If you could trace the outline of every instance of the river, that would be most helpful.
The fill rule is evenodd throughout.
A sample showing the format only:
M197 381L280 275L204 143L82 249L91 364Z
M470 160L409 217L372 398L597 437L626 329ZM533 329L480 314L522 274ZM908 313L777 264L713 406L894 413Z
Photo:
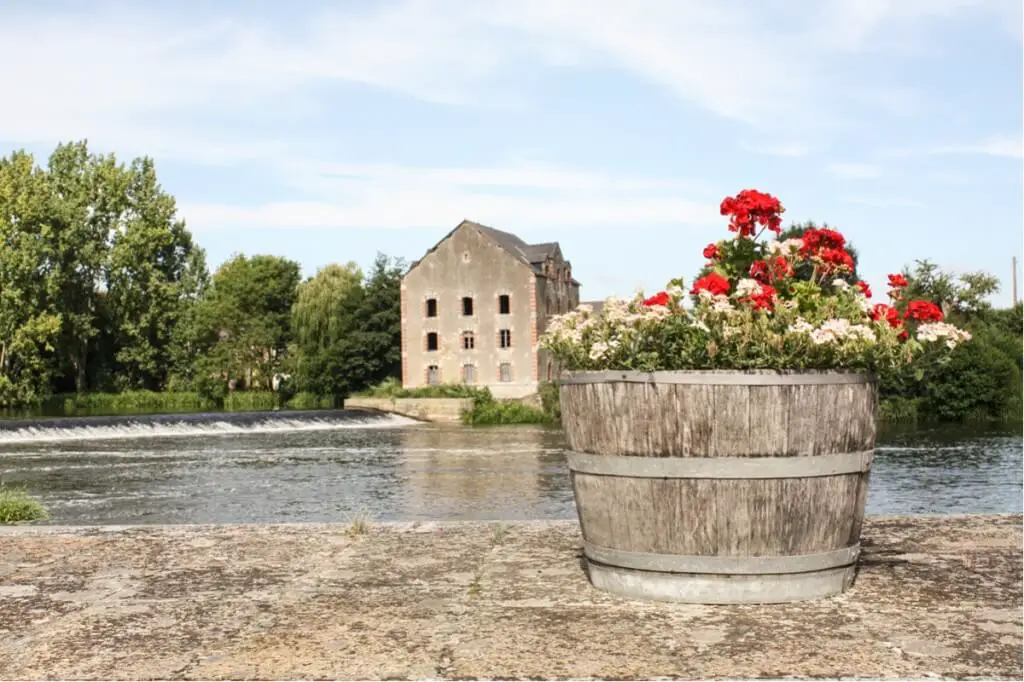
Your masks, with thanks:
M370 416L344 411L70 419L0 422L0 481L28 487L51 510L51 523L77 525L205 523L345 522L363 516L375 521L573 519L575 512L565 462L565 443L560 431L533 427L460 428L425 425L395 416ZM868 514L969 513L1020 513L1022 508L1022 447L1020 426L982 430L952 427L880 431L867 502Z

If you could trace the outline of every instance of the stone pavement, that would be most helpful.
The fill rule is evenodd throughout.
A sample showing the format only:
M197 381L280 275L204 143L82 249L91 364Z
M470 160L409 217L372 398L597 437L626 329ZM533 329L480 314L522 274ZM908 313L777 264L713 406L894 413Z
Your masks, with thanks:
M1022 518L1017 516L873 517L864 524L861 568L854 586L845 595L820 602L762 606L698 606L631 602L600 593L590 586L581 567L579 530L575 522L411 524L376 525L363 535L335 525L262 525L95 528L14 527L0 530L0 679L415 679L714 678L805 677L1022 679Z

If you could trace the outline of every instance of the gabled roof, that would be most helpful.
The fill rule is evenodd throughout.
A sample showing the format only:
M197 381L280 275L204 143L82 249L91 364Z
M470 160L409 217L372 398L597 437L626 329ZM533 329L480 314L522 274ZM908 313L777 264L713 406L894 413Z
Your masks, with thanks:
M560 247L557 241L530 245L514 234L483 225L469 220L464 220L426 252L425 256L433 251L457 230L464 226L475 228L493 241L507 252L531 268L538 275L543 275L541 266L547 258L560 254ZM409 272L416 267L422 258L410 264Z

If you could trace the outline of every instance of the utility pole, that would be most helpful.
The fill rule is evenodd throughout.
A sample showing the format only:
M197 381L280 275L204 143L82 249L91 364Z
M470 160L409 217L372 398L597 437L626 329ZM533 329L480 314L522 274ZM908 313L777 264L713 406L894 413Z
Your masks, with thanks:
M1017 257L1013 255L1012 260L1012 299L1014 308L1018 303L1017 282Z

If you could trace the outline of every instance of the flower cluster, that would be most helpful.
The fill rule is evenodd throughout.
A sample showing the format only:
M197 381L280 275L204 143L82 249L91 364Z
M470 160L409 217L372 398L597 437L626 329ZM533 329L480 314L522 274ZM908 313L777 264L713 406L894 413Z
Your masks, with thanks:
M779 200L771 195L751 189L741 191L736 197L727 197L722 201L720 209L722 215L731 217L729 227L730 231L737 232L740 237L754 237L758 230L758 226L769 229L777 234L781 233L781 214L784 210Z
M888 303L873 302L870 286L855 278L855 263L844 236L834 229L813 227L790 239L758 240L766 230L780 236L782 205L774 196L753 190L746 190L721 202L722 214L730 217L729 230L736 234L702 249L708 265L687 292L679 279L650 297L639 294L630 300L608 299L598 314L586 306L552 319L540 343L567 369L638 369L649 371L680 369L840 369L873 371L906 363L927 355L943 360L951 349L971 338L969 334L945 321L942 309L931 301L912 299L907 293L909 282L902 274L889 275Z

